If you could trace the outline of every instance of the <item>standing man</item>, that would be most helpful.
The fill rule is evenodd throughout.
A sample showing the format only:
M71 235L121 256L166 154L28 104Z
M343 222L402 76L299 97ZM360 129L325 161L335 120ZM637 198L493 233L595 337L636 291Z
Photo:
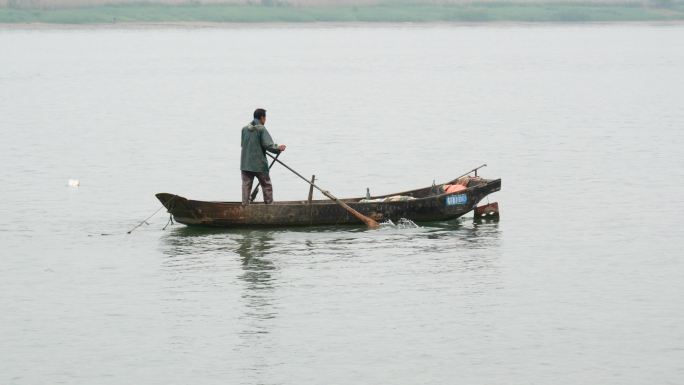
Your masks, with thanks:
M263 191L264 202L270 205L273 201L272 185L269 175L269 171L268 164L265 152L267 151L278 154L286 149L286 145L279 145L274 143L269 133L264 125L266 121L266 110L259 108L254 111L253 117L253 121L242 129L241 146L242 204L247 206L250 201L250 197L254 176L258 179Z

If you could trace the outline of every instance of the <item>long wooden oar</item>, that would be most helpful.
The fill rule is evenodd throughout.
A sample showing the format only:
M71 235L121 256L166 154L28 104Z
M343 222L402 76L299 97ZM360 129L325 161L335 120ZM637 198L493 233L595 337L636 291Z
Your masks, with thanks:
M379 227L378 222L362 214L345 203L327 191L322 189L294 170L285 164L281 161L269 154L266 154L271 158L292 172L306 182L318 190L324 195L338 204L358 219L364 223L370 228L375 228Z
M250 202L253 202L255 199L259 191L260 183L261 182L257 182L257 184L250 196ZM270 170L281 153L278 153L274 159L271 163L268 168Z

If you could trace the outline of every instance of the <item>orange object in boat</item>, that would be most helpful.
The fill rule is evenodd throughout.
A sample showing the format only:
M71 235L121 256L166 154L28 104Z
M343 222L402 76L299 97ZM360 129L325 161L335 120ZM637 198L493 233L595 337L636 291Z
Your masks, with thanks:
M446 184L448 185L444 185L444 192L447 193L452 193L462 191L468 189L464 186L459 184Z

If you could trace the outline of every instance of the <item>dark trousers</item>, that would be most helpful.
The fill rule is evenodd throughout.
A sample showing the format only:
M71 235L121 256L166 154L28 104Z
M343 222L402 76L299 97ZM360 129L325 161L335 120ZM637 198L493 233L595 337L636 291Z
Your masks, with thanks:
M264 201L267 205L273 203L273 197L272 184L268 173L263 173L247 171L241 171L242 183L242 204L249 204L253 183L254 177L256 177L260 183L260 187L263 193Z

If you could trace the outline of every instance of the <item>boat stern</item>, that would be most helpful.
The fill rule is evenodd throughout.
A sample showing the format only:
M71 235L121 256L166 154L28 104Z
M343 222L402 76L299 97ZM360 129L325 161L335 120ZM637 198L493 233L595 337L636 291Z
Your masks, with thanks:
M174 194L166 193L159 193L155 195L162 204L173 217L175 221L185 224L198 224L202 223L202 217L193 206L189 204L189 201L185 198Z

